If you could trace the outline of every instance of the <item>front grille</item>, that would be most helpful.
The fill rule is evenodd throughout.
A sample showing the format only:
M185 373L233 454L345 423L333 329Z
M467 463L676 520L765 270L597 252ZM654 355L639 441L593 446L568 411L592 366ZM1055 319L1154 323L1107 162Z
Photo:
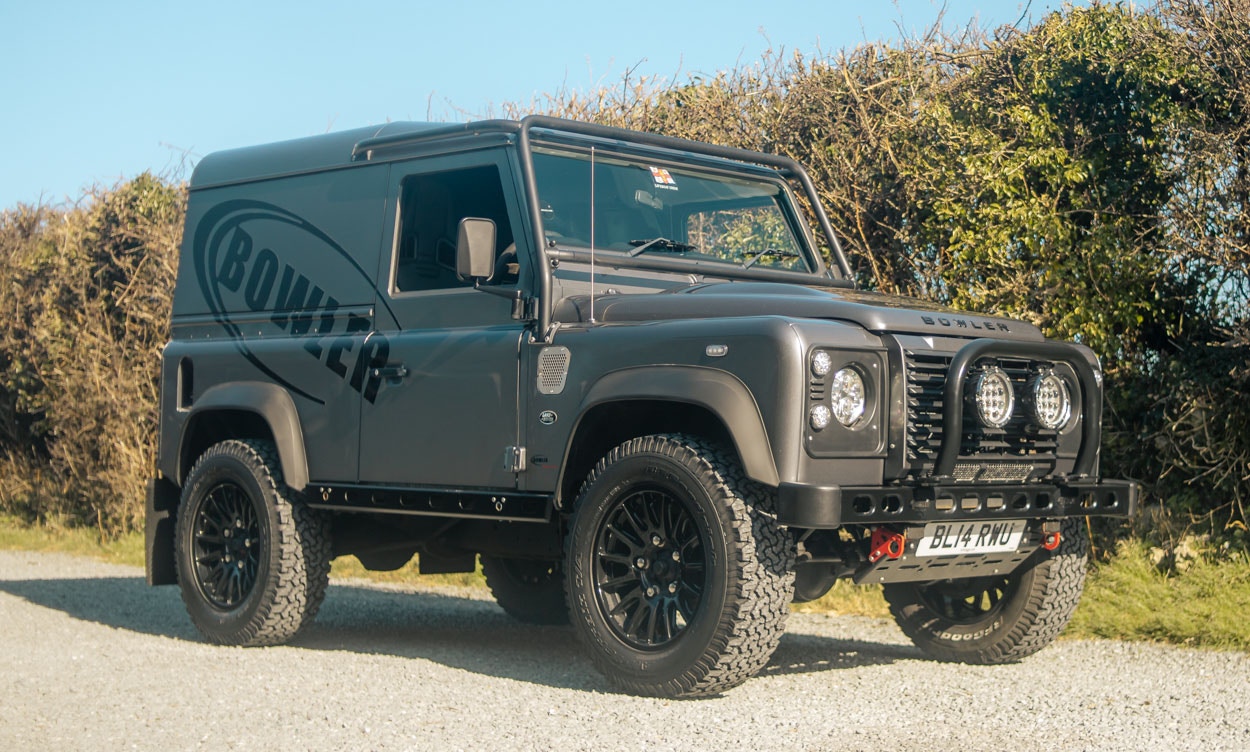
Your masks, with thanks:
M1013 382L1017 397L1014 417L1002 430L983 427L969 411L965 410L959 455L962 480L1027 480L1036 470L1047 471L1052 467L1058 439L1057 432L1040 429L1028 419L1023 398L1028 381L1038 364L1026 360L989 358L975 365L970 374L990 362L1003 369ZM953 354L928 351L904 350L907 382L906 397L907 403L906 465L911 475L922 475L931 471L940 449L943 436L944 389Z
M952 473L955 482L968 482L1001 483L1024 482L1029 479L1036 467L1032 462L1000 462L996 463L972 462L957 462Z

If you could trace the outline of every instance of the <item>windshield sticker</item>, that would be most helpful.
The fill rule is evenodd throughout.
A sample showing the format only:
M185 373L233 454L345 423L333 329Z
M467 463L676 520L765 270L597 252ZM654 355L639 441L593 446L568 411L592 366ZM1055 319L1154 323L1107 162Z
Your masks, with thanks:
M653 178L656 187L668 190L678 190L675 180L667 169L652 166L649 168Z

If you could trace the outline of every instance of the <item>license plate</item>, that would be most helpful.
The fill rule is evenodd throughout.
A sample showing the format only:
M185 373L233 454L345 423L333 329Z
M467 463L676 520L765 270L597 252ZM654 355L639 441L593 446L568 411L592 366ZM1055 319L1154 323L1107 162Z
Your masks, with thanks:
M1027 521L982 522L928 523L925 527L923 536L919 541L916 551L916 556L936 556L1012 552L1018 548L1027 526Z

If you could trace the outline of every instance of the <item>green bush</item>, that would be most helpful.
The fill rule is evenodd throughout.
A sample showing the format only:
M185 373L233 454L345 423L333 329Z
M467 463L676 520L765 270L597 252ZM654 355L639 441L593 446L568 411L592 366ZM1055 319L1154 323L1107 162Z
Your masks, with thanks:
M627 78L620 87L588 94L561 92L508 113L538 111L787 154L808 167L853 259L859 280L868 287L1029 320L1051 337L1082 342L1095 350L1106 370L1103 471L1142 480L1149 500L1161 500L1231 531L1244 522L1250 483L1250 417L1246 408L1250 282L1250 0L1175 0L1142 12L1121 4L1071 8L1048 15L1032 29L966 30L954 37L937 30L891 45L871 43L829 58L768 56L757 65L673 84Z

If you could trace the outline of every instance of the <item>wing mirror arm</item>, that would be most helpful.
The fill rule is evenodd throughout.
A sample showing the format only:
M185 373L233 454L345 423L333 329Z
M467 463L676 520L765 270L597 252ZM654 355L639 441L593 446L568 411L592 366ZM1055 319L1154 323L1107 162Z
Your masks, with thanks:
M456 251L457 273L462 279L472 280L475 290L512 300L512 318L518 320L529 318L527 301L522 289L484 286L494 275L496 232L495 221L486 218L466 217L459 221Z

